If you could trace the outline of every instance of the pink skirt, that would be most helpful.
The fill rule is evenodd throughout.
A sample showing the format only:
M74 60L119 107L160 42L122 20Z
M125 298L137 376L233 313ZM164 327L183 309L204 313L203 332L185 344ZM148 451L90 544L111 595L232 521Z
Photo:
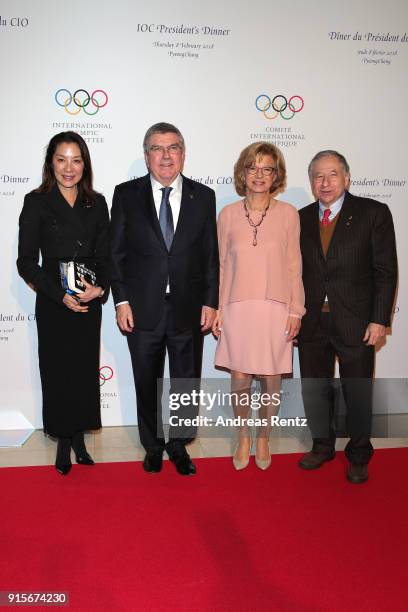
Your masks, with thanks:
M288 342L284 333L288 316L288 311L285 304L271 300L246 300L231 303L223 307L222 331L217 343L214 365L243 373L263 375L274 375L292 372L292 354L293 350L292 341Z

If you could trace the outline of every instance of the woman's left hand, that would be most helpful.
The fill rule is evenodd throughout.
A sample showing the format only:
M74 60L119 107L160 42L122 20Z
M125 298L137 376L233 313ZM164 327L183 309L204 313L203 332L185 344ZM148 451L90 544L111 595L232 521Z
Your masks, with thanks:
M94 286L90 284L81 276L81 280L85 287L84 293L78 295L78 298L81 303L87 303L93 300L102 296L103 292L102 288L98 286Z
M285 329L286 340L288 341L292 341L298 334L301 326L301 319L297 317L289 315L287 321Z

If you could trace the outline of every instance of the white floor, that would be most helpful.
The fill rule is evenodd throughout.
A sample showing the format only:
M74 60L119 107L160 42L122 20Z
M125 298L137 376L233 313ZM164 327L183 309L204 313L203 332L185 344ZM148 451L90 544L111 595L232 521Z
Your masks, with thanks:
M144 458L144 451L139 442L138 428L134 426L126 427L106 427L94 433L86 434L86 442L88 450L96 462L103 462L140 461ZM18 448L0 448L0 467L47 465L51 465L55 463L56 442L44 435L41 430L36 430L23 446ZM235 445L235 439L229 438L207 438L199 437L187 448L192 458L207 457L231 456ZM272 453L292 453L303 452L310 449L310 443L309 439L283 438L271 437L270 446ZM372 440L374 448L408 447L408 438L377 438ZM337 442L337 449L342 450L348 440L340 439Z

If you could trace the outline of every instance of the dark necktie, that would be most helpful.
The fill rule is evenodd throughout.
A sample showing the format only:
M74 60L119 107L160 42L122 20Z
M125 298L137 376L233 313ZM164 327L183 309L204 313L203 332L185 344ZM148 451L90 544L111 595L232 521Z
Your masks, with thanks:
M326 226L330 225L330 221L329 218L331 213L330 209L325 209L323 215L322 222L321 220L322 226Z
M169 200L169 196L172 189L172 187L161 187L162 194L162 198L160 206L159 215L159 221L163 236L168 250L170 250L174 235L174 228L172 211Z

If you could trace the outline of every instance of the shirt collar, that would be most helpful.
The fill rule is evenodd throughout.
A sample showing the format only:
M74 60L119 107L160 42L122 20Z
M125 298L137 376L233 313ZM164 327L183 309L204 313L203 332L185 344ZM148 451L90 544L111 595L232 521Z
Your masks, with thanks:
M344 192L341 197L334 202L329 208L331 213L330 217L331 217L332 220L340 211L342 207L344 200L345 196L345 192ZM324 211L327 210L327 207L319 201L319 215L321 220L323 217Z
M181 193L182 187L182 177L180 173L175 179L168 187L172 187L172 195L174 195L174 193ZM150 174L150 178L153 192L161 190L164 186L158 181Z

